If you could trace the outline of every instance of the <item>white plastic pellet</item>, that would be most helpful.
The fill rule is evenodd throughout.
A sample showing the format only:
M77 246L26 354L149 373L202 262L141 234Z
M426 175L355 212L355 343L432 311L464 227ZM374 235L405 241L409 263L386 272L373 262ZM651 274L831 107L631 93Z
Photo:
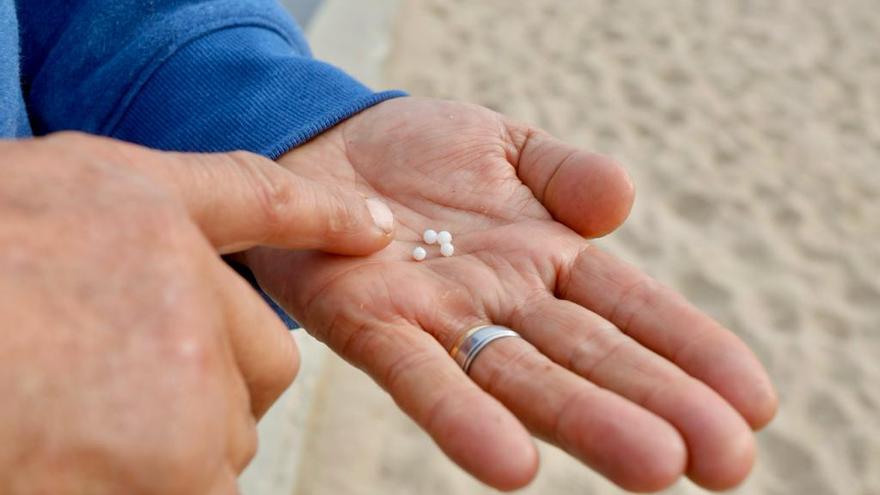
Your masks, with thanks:
M440 247L440 251L442 256L447 257L453 256L454 252L454 246L450 243L442 243Z
M437 242L441 244L441 245L446 244L451 244L452 240L452 236L450 232L443 230L445 231L440 231L437 235Z
M433 244L437 241L438 237L438 233L431 229L426 229L423 234L423 241L427 244Z
M422 247L418 247L414 248L412 254L413 259L417 261L421 261L425 259L427 255L427 254L426 250ZM441 250L442 252L442 247Z

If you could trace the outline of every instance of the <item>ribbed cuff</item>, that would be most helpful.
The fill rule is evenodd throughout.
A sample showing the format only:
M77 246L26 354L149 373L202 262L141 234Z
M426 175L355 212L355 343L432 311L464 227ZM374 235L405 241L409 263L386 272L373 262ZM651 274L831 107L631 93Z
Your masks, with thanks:
M274 159L290 149L305 142L349 117L384 100L405 95L402 91L374 92L335 67L295 52L286 37L264 26L235 26L204 34L184 45L149 77L107 135L165 150L206 152L248 150Z

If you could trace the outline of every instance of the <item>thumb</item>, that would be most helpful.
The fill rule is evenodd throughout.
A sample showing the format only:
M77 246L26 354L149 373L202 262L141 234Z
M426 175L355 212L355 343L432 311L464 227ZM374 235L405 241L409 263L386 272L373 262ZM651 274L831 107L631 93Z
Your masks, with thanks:
M224 154L166 154L170 162L164 172L204 234L221 253L229 253L260 245L297 249L316 249L339 254L364 255L384 248L391 241L394 228L394 218L390 209L379 199L364 197L355 191L321 183L298 176L266 158L245 152L235 152Z
M543 132L518 123L509 123L508 128L516 149L513 163L522 182L532 190L535 196L556 219L587 238L599 237L613 231L625 221L633 205L634 195L633 185L625 169L612 159L582 150L554 138Z
M162 152L115 140L87 135L61 133L44 138L65 154L77 153L90 159L98 158L126 166L168 188L186 207L191 217L214 246L224 254L260 245L297 249L316 249L341 254L365 255L383 249L393 238L394 220L391 210L378 199L367 199L352 189L318 183L296 175L262 156L245 152L209 154Z

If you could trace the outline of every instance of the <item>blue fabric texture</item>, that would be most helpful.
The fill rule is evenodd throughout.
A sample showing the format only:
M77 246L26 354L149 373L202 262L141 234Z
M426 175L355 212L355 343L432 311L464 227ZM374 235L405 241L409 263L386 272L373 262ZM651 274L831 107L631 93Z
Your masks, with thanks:
M398 91L374 92L339 70L313 58L300 29L276 0L0 0L0 138L15 138L66 130L77 130L121 139L164 150L207 152L245 150L275 158L367 107L404 94Z
M214 151L247 150L274 158L361 110L402 92L375 93L339 70L313 58L299 28L285 10L273 0L17 0L21 39L21 74L34 134L70 129L119 138L160 149L183 151Z
M17 20L13 3L9 0L0 0L0 138L18 138L30 136L30 130L20 86L18 32Z

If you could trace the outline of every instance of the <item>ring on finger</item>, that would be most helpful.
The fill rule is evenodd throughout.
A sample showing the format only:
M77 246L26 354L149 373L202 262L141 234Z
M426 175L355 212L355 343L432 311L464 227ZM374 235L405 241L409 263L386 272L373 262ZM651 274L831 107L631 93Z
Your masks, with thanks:
M479 353L492 342L499 339L509 337L521 337L518 333L506 326L494 325L483 325L472 328L463 334L452 348L450 354L463 370L467 374L473 362Z

